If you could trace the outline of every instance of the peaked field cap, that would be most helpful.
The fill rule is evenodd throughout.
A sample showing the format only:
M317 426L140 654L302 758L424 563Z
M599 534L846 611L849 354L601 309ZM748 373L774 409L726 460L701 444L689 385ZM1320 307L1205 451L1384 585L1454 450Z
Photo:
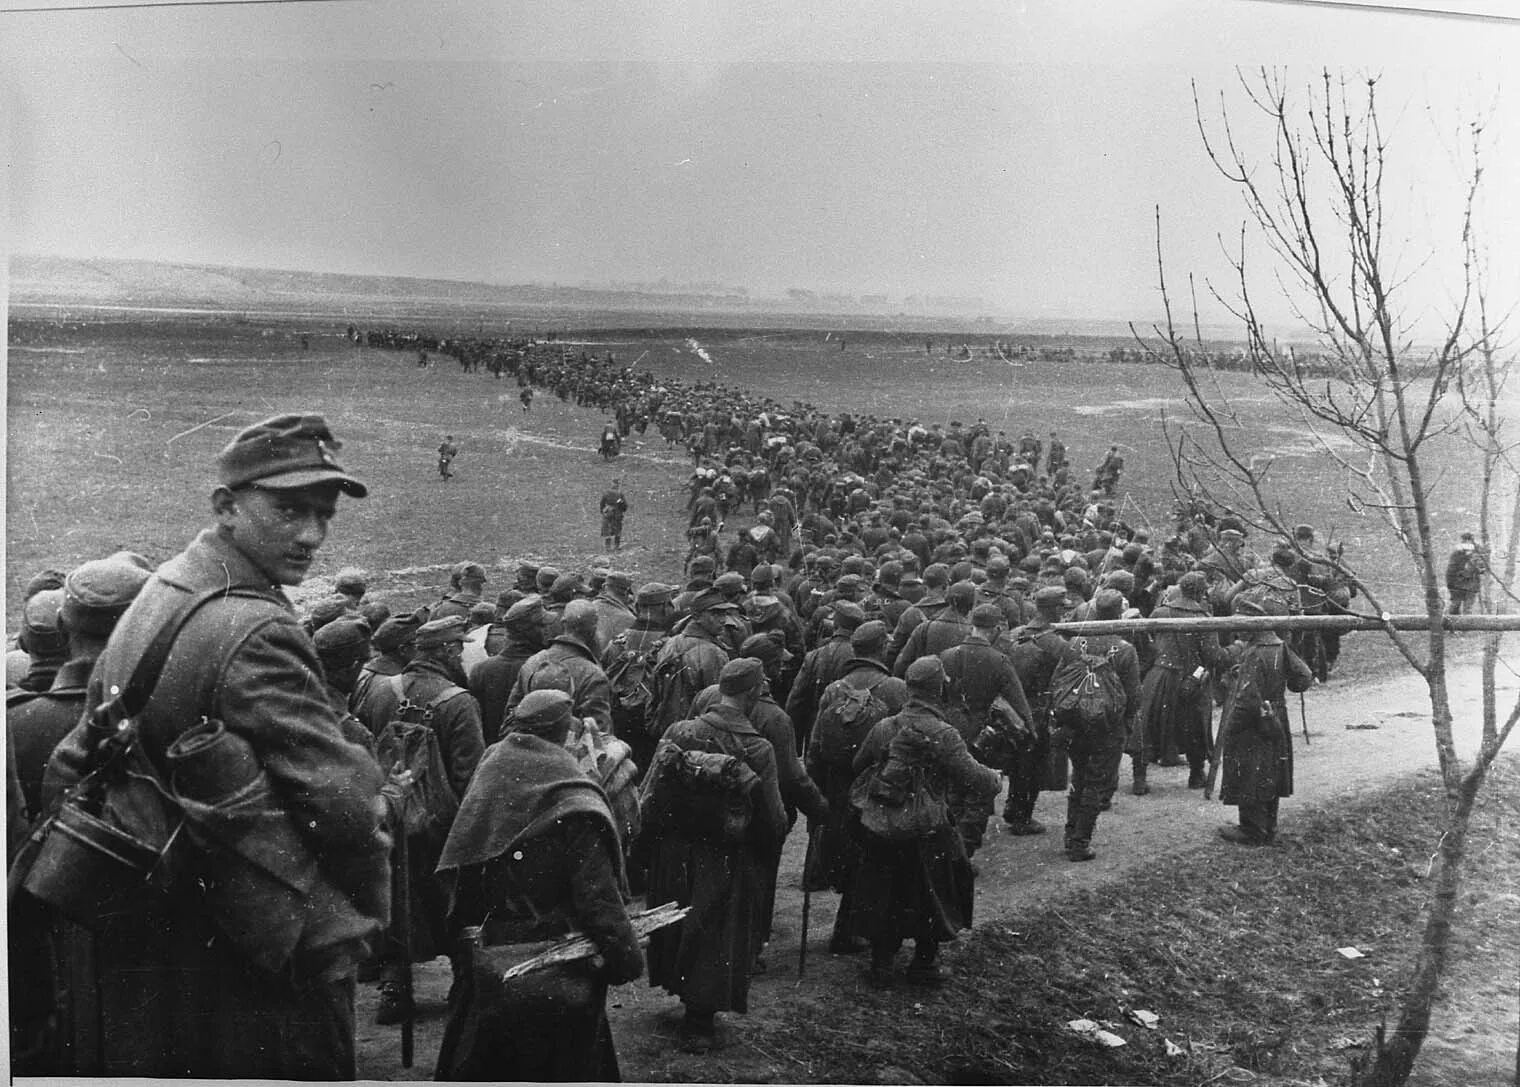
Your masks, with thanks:
M720 591L714 588L710 588L698 594L691 603L689 609L693 614L709 611L716 611L737 610L737 605L732 602Z
M319 657L328 662L347 661L368 655L371 639L371 633L367 623L360 619L354 618L335 620L319 629L312 638Z
M88 611L120 614L133 600L151 575L152 569L142 557L129 552L117 552L105 558L85 562L68 573L63 584L65 606Z
M408 614L392 617L384 621L372 636L373 644L383 652L388 652L398 648L414 640L420 625L415 615Z
M971 620L974 626L981 628L989 628L997 626L1004 621L1004 615L1002 611L997 605L990 603L985 603L975 607L971 613Z
M342 444L331 432L322 415L293 413L274 416L241 431L221 452L218 459L219 482L232 489L253 485L268 489L296 489L333 483L351 497L364 498L369 488L339 465L336 455Z
M889 633L886 623L880 620L870 620L861 624L851 633L850 642L852 649L858 652L874 652L885 646L888 640Z
M509 625L515 625L541 622L544 611L542 597L536 594L531 594L517 601L510 606L503 617L503 622Z
M930 655L918 658L908 666L905 678L908 686L921 688L935 686L942 683L946 677L942 662L938 657Z
M554 688L545 688L532 691L525 695L512 713L509 723L509 731L537 734L551 732L568 725L572 716L573 700L569 694Z
M1034 595L1034 602L1037 608L1043 610L1058 610L1064 606L1066 599L1066 593L1063 587L1047 586L1038 590Z
M420 627L417 633L417 644L419 648L434 648L454 642L463 642L468 624L464 617L456 615L427 622Z
M667 584L656 582L649 582L641 586L637 591L634 604L641 609L670 603L678 591L677 587Z
M742 657L726 663L719 674L719 689L722 694L741 694L759 686L764 677L763 667L760 661L751 657Z

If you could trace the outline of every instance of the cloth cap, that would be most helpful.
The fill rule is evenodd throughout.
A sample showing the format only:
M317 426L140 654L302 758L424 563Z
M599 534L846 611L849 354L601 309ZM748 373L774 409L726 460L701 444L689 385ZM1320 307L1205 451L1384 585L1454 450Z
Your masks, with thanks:
M739 647L739 657L754 658L767 665L786 662L792 655L787 652L779 639L768 633L751 634Z
M523 598L514 603L507 611L502 621L509 627L522 628L541 624L544 612L542 598L535 594Z
M314 628L320 628L347 614L352 604L351 598L340 594L336 594L322 598L314 603L310 610L310 618Z
M577 573L565 573L556 578L549 589L549 593L552 597L563 598L577 595L583 587L582 577Z
M751 574L751 583L756 586L773 584L775 580L775 570L768 564L762 563L755 566Z
M972 609L976 596L976 588L973 582L966 580L956 582L949 587L946 594L946 599L957 611L968 612Z
M572 718L573 699L566 692L553 688L544 688L531 691L523 697L513 711L508 722L508 731L542 735L555 733L568 727Z
M614 570L606 573L605 583L610 586L616 586L626 591L632 588L633 578L629 572Z
M710 588L699 593L691 603L690 608L691 613L696 614L710 611L737 610L737 605L730 601L717 588Z
M242 430L221 452L218 459L219 479L222 485L234 489L254 484L271 489L294 489L334 483L350 497L363 498L369 493L367 487L337 464L336 455L342 444L332 434L325 419L320 414L281 414Z
M944 563L931 563L923 572L922 579L926 585L936 588L942 588L950 585L950 568Z
M839 630L852 631L858 628L865 620L865 612L858 604L846 600L833 603L833 617L835 628Z
M1066 595L1064 588L1055 586L1047 586L1038 590L1034 595L1034 602L1037 608L1043 610L1058 610L1065 605Z
M367 589L367 581L363 571L353 568L347 568L336 573L334 585L335 591L348 595L354 595L363 596Z
M129 552L117 552L109 557L84 563L69 573L64 581L62 611L69 629L85 633L108 634L117 620L140 591L152 574L146 559Z
M1198 600L1203 599L1207 586L1207 580L1206 575L1199 571L1190 571L1182 575L1178 582L1179 588L1183 595L1191 599Z
M877 573L877 580L882 584L889 587L900 587L903 575L903 567L900 561L892 559L883 563Z
M548 591L560 576L560 572L557 568L550 566L544 566L539 568L535 576L535 584L541 593Z
M672 601L678 590L673 586L657 582L650 582L643 585L638 589L635 599L636 608L645 609L668 604Z
M63 588L46 589L35 594L25 603L23 613L23 624L31 630L40 633L57 631L59 615L65 601L65 592Z
M420 627L417 633L417 646L422 649L435 648L451 643L463 641L468 625L464 617L456 615L427 622Z
M729 695L742 694L759 686L764 678L764 670L760 661L751 657L742 657L726 663L719 674L719 688L721 693Z
M469 611L468 622L475 626L492 622L496 613L496 606L490 602L482 601L473 605Z
M745 587L744 577L735 571L727 571L715 579L713 587L726 595L743 594Z
M415 640L420 624L414 614L407 614L386 619L375 632L371 639L374 646L383 652L391 652Z
M1101 590L1094 596L1094 616L1098 619L1116 619L1121 617L1125 603L1123 594L1116 589L1109 588Z
M971 621L975 627L985 629L993 628L1004 622L1004 615L1002 611L996 604L985 603L975 607L971 613Z
M936 656L925 656L917 659L908 666L905 677L908 686L919 689L938 690L944 683L946 676L941 660Z
M49 568L38 572L29 579L22 594L22 600L28 600L43 590L63 588L66 577L66 572Z
M340 667L369 656L371 637L370 627L363 620L355 618L344 618L329 623L316 632L313 639L318 656L325 665Z
M865 569L865 561L863 557L853 554L844 558L841 564L841 569L845 574L858 575Z
M1007 574L1011 570L1011 565L1006 557L1000 554L993 554L987 559L986 570L989 575L994 578Z
M699 555L692 559L690 566L691 573L695 574L699 572L710 573L714 571L715 567L715 561L710 555Z
M376 600L371 600L358 605L357 614L369 624L372 630L376 629L391 616L390 608L384 601Z
M1063 582L1066 586L1074 588L1085 588L1089 582L1088 572L1080 566L1070 566L1065 569L1063 575Z
M462 561L451 567L451 580L457 584L465 580L475 580L483 582L487 579L486 571L480 564L468 561Z
M507 588L498 593L495 602L497 609L504 611L509 609L526 595L520 588Z
M878 620L871 620L861 624L851 633L850 642L853 651L858 655L871 655L877 653L886 645L890 633L885 622Z

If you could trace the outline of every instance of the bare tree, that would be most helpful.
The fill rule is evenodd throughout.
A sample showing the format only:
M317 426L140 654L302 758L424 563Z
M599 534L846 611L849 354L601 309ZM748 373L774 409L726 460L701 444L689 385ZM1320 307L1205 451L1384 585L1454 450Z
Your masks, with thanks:
M1284 73L1264 69L1238 77L1248 103L1249 139L1224 104L1212 130L1194 88L1194 110L1204 147L1218 172L1239 190L1247 217L1231 253L1231 289L1207 291L1242 323L1250 370L1278 401L1301 419L1322 454L1340 467L1353 509L1376 517L1400 544L1417 579L1430 625L1423 639L1387 629L1399 653L1427 684L1433 734L1449 806L1433 868L1428 912L1407 996L1391 1037L1379 1030L1375 1050L1356 1072L1368 1084L1400 1084L1407 1078L1429 1028L1431 1006L1447 956L1471 814L1496 755L1520 718L1520 702L1500 725L1494 683L1502 632L1489 635L1483 651L1484 724L1481 742L1470 766L1455 751L1448 677L1448 631L1442 628L1444 564L1432 518L1432 442L1459 440L1481 468L1480 542L1485 555L1504 554L1487 565L1482 600L1486 608L1512 611L1520 524L1520 472L1499 404L1514 361L1502 339L1503 320L1491 321L1475 221L1483 178L1480 123L1468 128L1471 157L1449 248L1461 271L1432 346L1421 346L1388 205L1389 143L1378 114L1378 79L1323 74L1296 98ZM1172 367L1182 379L1194 426L1165 426L1182 491L1228 508L1260 531L1295 542L1271 457L1251 453L1244 422L1202 343L1195 287L1189 278L1192 333L1180 332L1165 274L1158 209L1156 246L1165 319L1137 338L1153 359ZM1313 334L1315 351L1281 346L1270 336L1257 304L1256 268L1246 258L1265 249L1274 295L1288 302L1297 328ZM1379 588L1332 554L1328 560L1386 617ZM1262 143L1257 123L1271 130L1260 162L1247 149Z

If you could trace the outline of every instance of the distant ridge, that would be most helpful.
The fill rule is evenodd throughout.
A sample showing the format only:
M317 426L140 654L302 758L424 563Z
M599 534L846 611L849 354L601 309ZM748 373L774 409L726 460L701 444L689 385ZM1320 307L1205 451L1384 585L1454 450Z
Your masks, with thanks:
M1129 337L1128 323L1118 318L1019 318L1004 314L969 313L952 307L977 300L918 297L895 303L880 295L859 297L792 290L781 296L756 296L732 287L584 287L553 285L500 285L433 278L358 275L120 259L14 255L9 262L11 306L177 307L240 310L301 311L315 309L375 313L394 308L426 307L427 311L469 319L483 312L519 311L530 315L561 314L567 319L595 314L645 315L667 319L689 316L709 325L722 315L749 322L795 318L806 326L849 327L851 318L866 326L911 329L956 329L979 336L1020 333L1055 336Z

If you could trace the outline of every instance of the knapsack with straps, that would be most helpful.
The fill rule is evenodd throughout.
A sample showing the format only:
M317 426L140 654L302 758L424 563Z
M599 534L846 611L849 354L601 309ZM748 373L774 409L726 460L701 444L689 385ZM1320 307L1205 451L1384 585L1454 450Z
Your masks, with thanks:
M817 759L826 764L849 764L871 729L888 715L889 707L875 692L875 688L889 677L882 675L866 686L856 686L841 678L830 683L823 693L810 741L817 748Z
M377 760L394 784L399 785L399 828L409 836L446 834L458 810L460 800L454 793L432 721L439 707L466 691L451 684L426 704L420 704L408 698L404 674L389 677L389 683L399 699L393 715L380 731L376 742Z
M611 687L614 727L619 734L626 734L629 727L642 729L655 700L652 671L659 652L666 641L663 637L641 649L628 647L628 633L624 630L611 643L616 649L616 654L606 672Z
M1114 644L1105 655L1089 654L1087 639L1079 636L1070 640L1070 646L1077 652L1067 655L1057 666L1051 680L1051 711L1057 726L1071 729L1078 733L1104 729L1118 713L1123 704L1122 686L1112 661L1120 646Z

